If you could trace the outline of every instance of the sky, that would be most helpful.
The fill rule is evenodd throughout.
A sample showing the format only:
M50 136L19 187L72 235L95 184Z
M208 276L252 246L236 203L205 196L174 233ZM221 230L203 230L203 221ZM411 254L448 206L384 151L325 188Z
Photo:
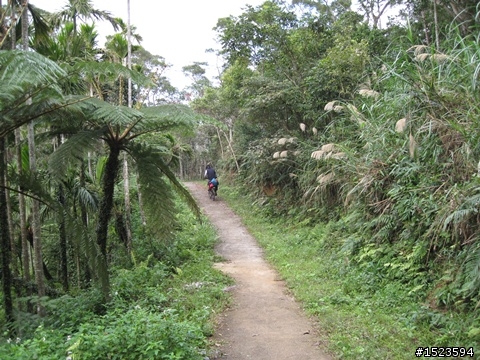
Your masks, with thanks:
M165 74L174 86L181 90L189 84L189 80L184 77L181 70L183 66L193 64L193 62L209 62L207 76L213 81L222 62L213 54L208 54L204 51L210 48L218 49L220 45L215 42L216 33L213 29L216 25L218 19L232 15L236 16L240 15L248 4L254 6L260 5L265 0L164 0L130 0L131 20L131 25L136 27L136 32L143 37L142 46L152 54L163 56L167 62L172 65L171 69ZM95 9L108 11L115 17L121 17L127 23L127 0L93 0L92 4ZM61 10L69 2L66 0L29 0L31 4L48 11L52 12ZM96 25L100 34L98 46L103 46L105 42L105 36L113 34L114 30L108 22L103 22Z

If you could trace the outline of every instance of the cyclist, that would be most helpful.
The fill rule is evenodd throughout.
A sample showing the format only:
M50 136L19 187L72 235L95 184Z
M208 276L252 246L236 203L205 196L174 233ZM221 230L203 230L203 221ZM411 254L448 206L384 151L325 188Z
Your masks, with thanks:
M214 185L215 191L217 194L219 182L218 181L217 175L215 170L210 163L208 163L205 170L204 177L204 178L209 180L207 184L210 184L211 181Z

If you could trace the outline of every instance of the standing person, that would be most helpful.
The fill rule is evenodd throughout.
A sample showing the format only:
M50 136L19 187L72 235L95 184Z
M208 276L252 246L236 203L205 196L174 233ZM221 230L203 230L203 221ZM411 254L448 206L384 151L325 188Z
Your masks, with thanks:
M218 186L219 184L216 172L215 170L209 162L206 166L205 172L204 174L204 178L208 179L208 185L211 181L213 183L215 188L215 192L219 191L218 190Z

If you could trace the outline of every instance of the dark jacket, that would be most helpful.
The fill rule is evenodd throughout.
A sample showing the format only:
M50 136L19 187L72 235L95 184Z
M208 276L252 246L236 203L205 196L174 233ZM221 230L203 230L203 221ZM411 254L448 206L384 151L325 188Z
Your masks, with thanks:
M207 168L205 172L205 176L209 181L212 180L212 179L217 177L215 170L212 168Z

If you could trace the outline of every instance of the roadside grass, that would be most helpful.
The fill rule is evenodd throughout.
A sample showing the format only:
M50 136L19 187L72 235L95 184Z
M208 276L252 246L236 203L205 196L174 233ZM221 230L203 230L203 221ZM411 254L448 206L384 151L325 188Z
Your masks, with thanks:
M416 347L439 346L475 346L476 342L451 344L451 339L465 341L466 337L464 332L472 322L465 317L454 318L454 314L445 314L433 312L426 306L400 282L387 281L373 271L359 268L350 264L348 258L341 248L342 234L333 224L304 224L300 222L288 222L265 217L246 195L231 187L223 185L220 196L229 203L264 249L267 258L280 274L295 297L318 324L320 343L325 345L325 349L337 359L414 359Z

